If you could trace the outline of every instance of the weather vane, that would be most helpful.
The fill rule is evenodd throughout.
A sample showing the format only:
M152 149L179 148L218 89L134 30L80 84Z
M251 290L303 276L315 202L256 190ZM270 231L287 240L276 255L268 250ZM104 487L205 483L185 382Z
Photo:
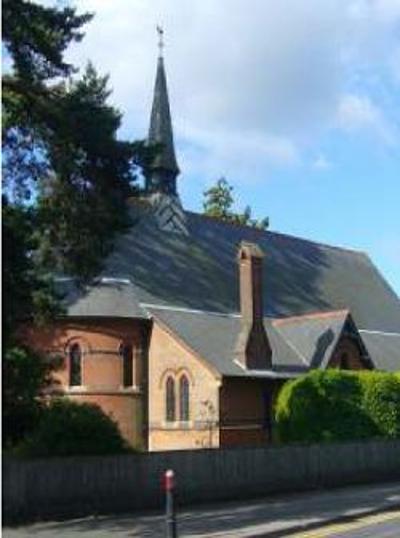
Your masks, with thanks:
M157 26L157 31L159 39L158 44L159 52L159 56L161 57L163 56L164 40L163 41L164 35L164 31L162 27L158 25Z

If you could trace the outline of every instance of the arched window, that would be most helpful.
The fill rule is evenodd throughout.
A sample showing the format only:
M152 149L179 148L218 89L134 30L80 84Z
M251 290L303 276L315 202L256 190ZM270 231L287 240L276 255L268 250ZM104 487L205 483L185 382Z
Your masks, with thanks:
M176 418L175 401L175 382L173 378L169 376L166 381L166 422L174 422Z
M80 386L82 383L82 353L79 344L75 343L69 349L69 382L70 386Z
M122 359L123 377L123 387L129 387L133 386L133 350L131 344L121 344L120 349L120 355Z
M189 382L187 377L184 374L180 379L179 385L180 403L180 421L189 421Z

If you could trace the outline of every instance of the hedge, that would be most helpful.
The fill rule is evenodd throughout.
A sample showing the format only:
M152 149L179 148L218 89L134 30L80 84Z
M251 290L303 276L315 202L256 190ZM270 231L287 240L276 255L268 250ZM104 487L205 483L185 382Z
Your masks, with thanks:
M279 393L275 410L275 418L278 436L282 442L324 442L374 438L400 438L400 379L398 375L379 372L346 372L334 369L325 371L316 370L297 379L286 383Z

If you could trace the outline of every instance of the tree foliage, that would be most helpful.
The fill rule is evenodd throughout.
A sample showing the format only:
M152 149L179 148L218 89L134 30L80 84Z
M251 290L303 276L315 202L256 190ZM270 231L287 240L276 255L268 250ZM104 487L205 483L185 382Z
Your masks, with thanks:
M6 195L14 203L30 199L37 210L35 223L42 256L37 259L54 268L87 281L98 272L102 259L108 250L116 233L128 223L126 197L137 192L135 185L137 171L146 154L144 144L121 141L117 136L122 114L108 103L109 93L107 77L99 76L90 63L80 78L69 78L75 69L63 60L63 54L69 43L82 39L82 27L92 16L88 14L78 15L73 8L48 8L23 0L7 1L2 17L8 28L2 40L12 61L12 72L3 77L3 114L3 174Z
M56 127L47 139L47 156L52 171L42 183L39 195L39 228L42 239L41 244L42 258L48 265L87 281L99 271L103 259L111 246L114 236L129 223L126 198L137 193L135 182L137 166L141 163L144 147L143 143L132 143L118 140L117 134L121 121L121 114L106 102L110 93L107 87L108 77L100 77L89 63L82 77L60 92L56 118Z
M42 138L47 129L51 127L51 118L56 100L56 85L48 83L57 76L61 80L71 75L74 70L72 66L64 61L63 54L70 43L79 41L83 38L82 26L93 17L89 14L76 15L76 9L67 7L63 9L42 6L26 0L4 0L2 4L2 40L6 59L11 63L11 69L3 75L2 81L3 91L3 178L9 194L11 189L20 198L28 198L31 193L31 182L39 179L46 171L45 149Z
M16 77L27 82L41 83L47 79L70 74L73 68L64 61L63 54L65 50L71 42L81 40L83 36L81 29L93 16L88 13L77 16L75 8L66 7L61 9L39 5L26 0L2 0L2 40L13 61L13 70Z
M3 361L3 431L2 442L4 447L15 446L33 432L42 414L44 407L44 398L46 390L51 384L54 390L53 370L61 363L56 359L47 359L27 348L19 346L8 346L4 354Z
M234 204L233 187L229 184L225 178L220 178L214 186L204 192L203 210L205 215L228 222L241 225L250 226L262 229L267 229L269 225L269 219L267 218L260 220L252 218L251 208L248 206L245 208L243 213L237 213L233 212L232 208Z
M387 373L378 373L380 374L363 375L361 379L363 387L363 405L368 411L369 416L376 426L380 436L392 438L400 438L400 380L398 376Z
M284 442L311 442L340 441L369 438L400 438L400 381L395 375L378 372L345 372L337 370L321 371L317 370L285 384L279 394L275 414L279 437Z

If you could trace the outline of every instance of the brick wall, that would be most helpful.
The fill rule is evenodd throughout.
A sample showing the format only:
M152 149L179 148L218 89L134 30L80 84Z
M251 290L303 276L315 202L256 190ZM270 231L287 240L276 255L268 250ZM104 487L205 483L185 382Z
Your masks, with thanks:
M341 339L336 348L329 363L329 367L336 368L344 368L343 357L347 364L346 368L352 370L365 369L365 365L363 362L359 348L353 339L345 337Z
M153 328L149 353L149 450L164 450L215 447L219 446L219 433L218 428L215 424L219 416L219 393L220 379L218 373L212 370L208 364L198 357L181 341L159 322L155 321ZM182 375L186 375L189 381L189 421L182 423L179 419L179 380ZM173 422L166 421L166 381L169 375L175 380L176 408L177 421Z
M142 351L144 327L142 322L131 320L104 320L91 321L85 320L67 320L58 322L46 328L26 326L21 331L21 338L35 349L45 353L63 357L63 367L53 375L58 380L63 393L77 402L95 402L109 415L118 422L121 432L131 445L141 447L145 445L143 420L146 400L144 395L143 374L146 368L144 363L145 355ZM68 349L71 344L77 342L82 350L82 381L80 386L69 386L69 366ZM124 387L122 361L119 351L122 342L130 342L134 348L133 371L133 387Z
M272 402L280 384L270 380L252 379L239 378L224 378L220 395L220 438L221 446L251 446L263 444L271 440L271 424Z

